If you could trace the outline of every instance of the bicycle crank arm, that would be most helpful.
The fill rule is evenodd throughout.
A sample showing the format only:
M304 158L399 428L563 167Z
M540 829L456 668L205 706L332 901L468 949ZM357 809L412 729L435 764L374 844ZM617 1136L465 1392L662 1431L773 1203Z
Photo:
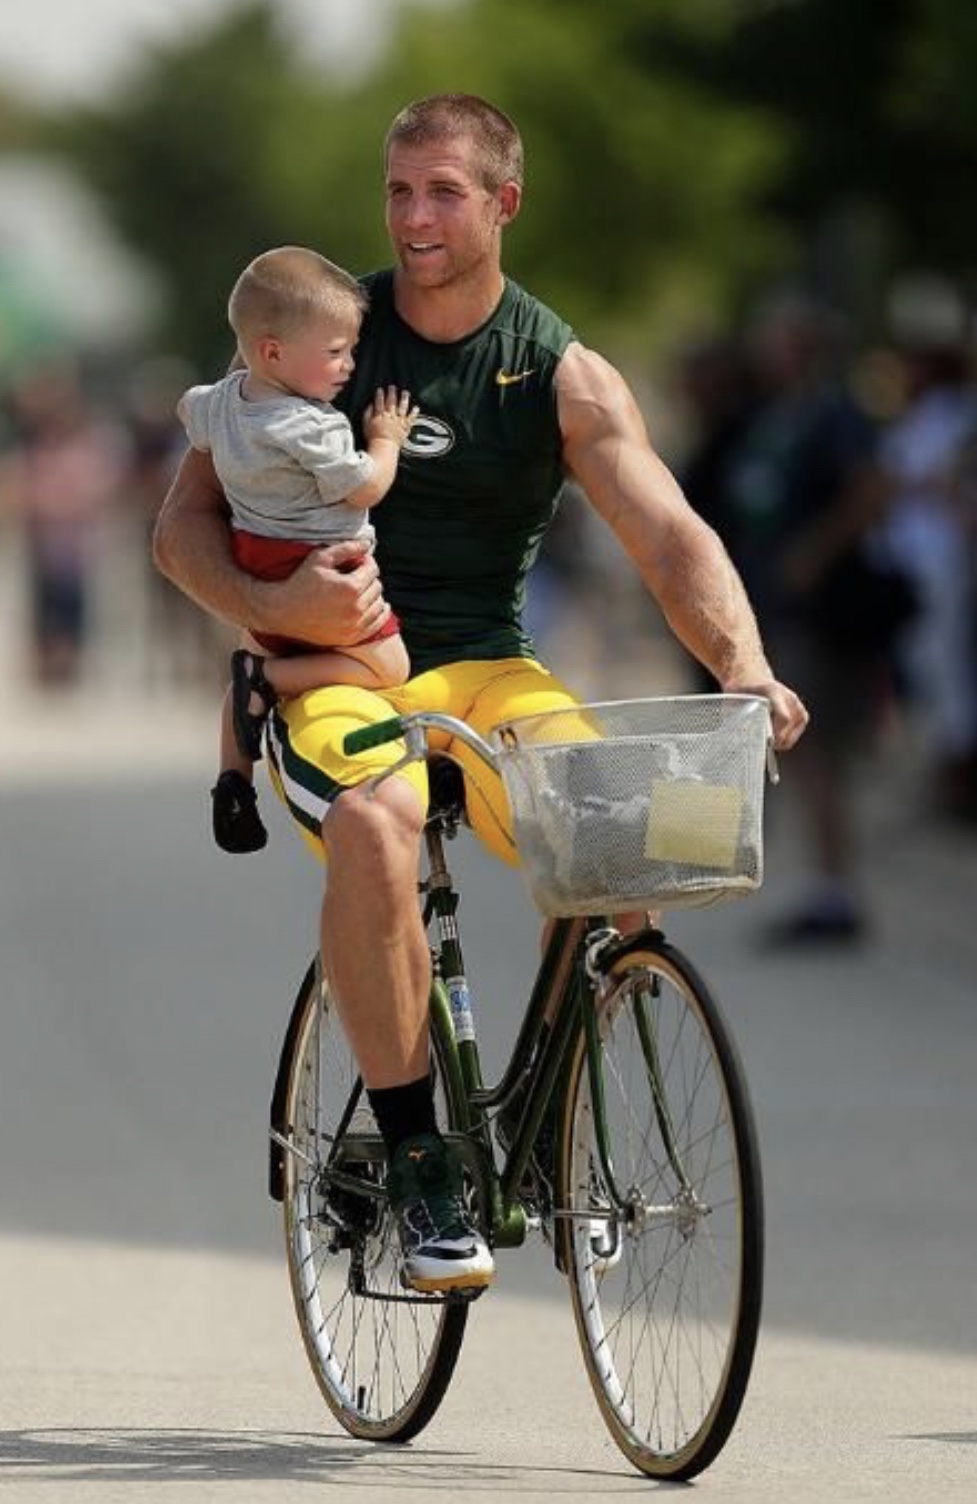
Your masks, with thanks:
M437 1306L457 1304L469 1304L484 1294L486 1287L459 1288L439 1294L408 1293L396 1294L386 1290L372 1290L364 1284L355 1283L351 1278L349 1285L351 1292L360 1298L379 1301L384 1304L395 1303L419 1306Z
M590 1209L578 1211L554 1208L551 1214L553 1218L582 1222L608 1222L623 1223L627 1228L642 1227L651 1224L668 1224L690 1219L689 1208L673 1203L666 1205L652 1205L623 1213L610 1209ZM696 1219L708 1215L712 1209L707 1206L701 1206L695 1210Z

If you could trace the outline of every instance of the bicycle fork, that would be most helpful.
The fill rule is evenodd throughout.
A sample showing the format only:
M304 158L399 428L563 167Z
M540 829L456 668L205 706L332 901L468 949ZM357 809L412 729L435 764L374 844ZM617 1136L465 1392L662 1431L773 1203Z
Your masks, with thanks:
M629 1000L663 1151L678 1186L673 1201L661 1206L646 1205L637 1187L622 1188L618 1182L611 1154L600 1022L600 1007L613 988L611 969L623 937L611 928L592 931L587 942L583 970L590 984L590 995L582 998L582 1006L589 1090L598 1165L609 1206L608 1221L624 1219L625 1223L663 1221L691 1227L698 1216L709 1211L699 1200L682 1158L666 1092L653 1011L660 987L657 976L652 974L646 987L635 987Z

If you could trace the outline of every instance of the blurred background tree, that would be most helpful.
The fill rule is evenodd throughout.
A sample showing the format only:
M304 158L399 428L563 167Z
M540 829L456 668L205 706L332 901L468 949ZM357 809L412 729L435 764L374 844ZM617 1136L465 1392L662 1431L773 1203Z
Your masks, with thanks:
M884 290L891 276L921 267L938 267L965 288L973 282L976 208L969 188L977 145L977 112L972 85L977 58L977 12L952 0L866 0L854 7L842 0L751 0L722 50L700 48L682 62L733 101L749 101L790 126L791 159L763 207L790 228L796 271L816 290L847 310L862 328L876 326L884 315Z
M529 169L527 210L509 235L509 269L565 312L586 339L643 360L691 329L722 325L776 279L794 279L846 309L869 331L884 318L885 286L901 270L936 264L967 287L973 282L974 207L968 179L977 139L977 107L969 85L977 59L977 12L944 0L691 0L618 0L599 8L584 0L472 0L404 4L396 13L384 53L367 74L353 78L304 59L271 0L253 0L147 57L139 76L97 108L66 110L44 124L43 140L82 171L131 245L158 267L168 296L157 338L210 375L229 358L223 301L241 262L264 246L289 240L314 243L351 268L364 270L386 259L380 188L382 132L396 108L411 98L445 88L484 93L515 115L527 140Z
M420 94L453 87L487 95L514 114L526 136L530 166L529 211L512 231L511 271L566 311L588 337L632 344L644 354L650 330L683 322L696 309L720 316L743 283L769 273L783 252L779 226L757 208L783 166L782 132L756 108L728 100L667 60L651 68L641 39L651 24L690 42L724 41L740 9L734 0L698 0L680 9L666 2L618 4L612 25L603 24L588 4L527 0L516 9L502 0L479 0L447 9L414 4L401 11L385 57L373 73L355 82L311 72L293 53L269 3L252 3L217 25L154 55L125 95L55 123L51 139L81 167L134 247L158 263L172 292L169 319L159 338L209 371L223 363L229 350L222 306L241 261L270 244L293 240L314 243L348 266L363 269L385 259L380 150L383 130L397 107Z

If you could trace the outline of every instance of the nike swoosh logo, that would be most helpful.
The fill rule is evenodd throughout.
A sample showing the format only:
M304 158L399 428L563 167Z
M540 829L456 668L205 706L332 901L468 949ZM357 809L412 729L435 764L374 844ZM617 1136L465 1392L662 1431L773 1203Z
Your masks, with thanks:
M501 368L497 371L495 379L497 384L501 386L508 386L523 381L536 372L534 368L528 369L524 371L513 373L507 373Z

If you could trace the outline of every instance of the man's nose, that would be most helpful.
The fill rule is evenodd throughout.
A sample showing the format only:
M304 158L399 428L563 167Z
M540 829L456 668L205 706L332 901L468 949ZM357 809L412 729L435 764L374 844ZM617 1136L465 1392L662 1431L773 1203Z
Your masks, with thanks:
M404 222L410 227L430 223L432 216L432 209L431 200L425 195L412 195L409 201L404 207Z

